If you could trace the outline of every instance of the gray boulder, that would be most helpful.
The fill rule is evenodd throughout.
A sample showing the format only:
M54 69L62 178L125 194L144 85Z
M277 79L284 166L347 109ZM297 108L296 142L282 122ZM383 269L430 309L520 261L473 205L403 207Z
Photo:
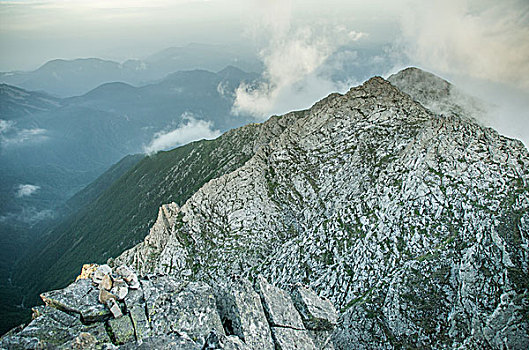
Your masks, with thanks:
M304 349L308 350L316 348L308 333L305 329L303 322L300 315L296 309L292 300L289 294L279 288L268 283L264 277L258 276L256 283L256 287L260 294L267 317L271 327L273 338L275 342L276 349L284 350L297 349Z
M332 330L335 326L338 318L338 314L332 303L328 300L320 297L312 290L298 283L292 290L291 295L295 306L299 312L306 328L312 330Z
M79 315L71 315L49 307L39 308L40 315L33 320L25 327L21 330L7 334L0 340L0 349L42 349L63 347L67 343L72 341L82 333L86 333L90 334L96 344L101 344L111 342L103 325L100 323L89 325L84 325L80 320Z
M232 278L227 287L222 291L218 293L216 298L220 316L226 328L239 337L244 340L247 346L252 349L273 350L274 346L270 330L259 295L254 290L250 282L244 279L236 278Z
M99 292L98 288L94 287L90 281L86 279L80 279L63 289L47 292L40 295L45 304L67 313L76 313L81 315L82 320L86 323L103 321L109 319L111 315L110 311L104 305L99 303Z
M171 333L186 334L194 341L203 345L206 337L212 329L220 335L225 335L217 309L213 290L207 284L199 282L183 283L169 276L154 277L147 281L142 281L147 309L153 333L157 335Z
M305 328L301 318L292 301L291 297L284 291L279 288L269 284L265 278L259 275L256 282L256 287L261 297L268 320L271 326L288 327L290 328L304 330Z

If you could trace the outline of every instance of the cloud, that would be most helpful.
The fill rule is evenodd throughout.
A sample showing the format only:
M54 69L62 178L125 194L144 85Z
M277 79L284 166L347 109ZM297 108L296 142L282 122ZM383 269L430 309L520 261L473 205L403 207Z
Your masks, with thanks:
M29 184L20 184L17 189L16 196L17 198L26 197L30 196L37 192L40 188L40 186L33 185Z
M400 18L401 35L391 52L396 63L396 67L415 65L448 79L463 91L487 102L489 108L478 117L478 121L497 130L504 135L521 139L525 144L529 145L529 71L529 2L518 0L495 1L489 0L449 0L441 2L427 2L412 0L403 9Z
M23 207L20 211L16 213L12 212L5 213L4 215L0 215L0 222L8 222L12 224L15 222L18 222L33 225L41 221L54 218L55 216L54 212L48 209L42 210L29 206L31 207Z
M166 150L194 141L204 139L213 139L220 136L221 132L219 130L213 129L211 121L207 121L196 119L190 113L186 113L182 116L183 122L175 129L168 131L155 133L153 138L149 145L144 147L144 152L147 154L152 154L161 150Z
M14 123L13 121L6 120L0 119L0 135L7 132L13 127Z
M345 85L334 83L325 67L326 60L342 46L364 38L366 33L349 30L344 25L317 25L293 26L291 19L291 7L289 2L272 1L265 9L258 25L254 25L248 32L253 35L263 34L268 39L260 53L265 69L260 80L252 83L242 83L236 90L236 96L232 110L233 114L249 114L261 120L271 114L282 114L294 109L306 108L331 92L343 89Z
M18 145L29 142L37 142L46 140L48 137L46 134L46 130L41 128L23 129L19 129L16 127L14 122L10 121L0 120L0 144L3 146L11 146Z
M447 0L435 2L413 1L402 13L401 20L402 38L398 45L408 58L426 68L447 74L455 74L502 83L512 84L529 92L529 5L527 1L513 0L497 1Z

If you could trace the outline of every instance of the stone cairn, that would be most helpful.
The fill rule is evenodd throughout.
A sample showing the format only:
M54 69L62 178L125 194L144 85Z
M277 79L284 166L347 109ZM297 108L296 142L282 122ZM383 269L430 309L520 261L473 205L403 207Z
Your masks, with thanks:
M114 318L123 316L121 308L116 301L123 301L128 294L129 289L136 290L140 288L138 277L133 270L126 266L120 266L113 272L109 265L96 266L93 264L88 265L84 265L83 270L91 270L94 272L88 274L88 279L91 275L91 280L99 287L99 295L98 299L100 303L106 305L111 312ZM83 271L80 275L83 276Z

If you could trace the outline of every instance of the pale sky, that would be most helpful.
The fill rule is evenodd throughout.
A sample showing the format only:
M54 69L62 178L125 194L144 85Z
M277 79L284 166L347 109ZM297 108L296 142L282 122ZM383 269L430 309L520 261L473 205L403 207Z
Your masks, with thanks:
M223 44L243 44L258 45L264 40L268 30L278 30L285 26L311 25L318 30L342 25L356 31L370 31L370 44L379 44L391 40L397 24L396 1L331 1L239 0L17 0L8 1L0 0L0 71L35 69L48 60L56 58L101 57L120 61L129 58L140 58L171 46L181 46L191 42Z

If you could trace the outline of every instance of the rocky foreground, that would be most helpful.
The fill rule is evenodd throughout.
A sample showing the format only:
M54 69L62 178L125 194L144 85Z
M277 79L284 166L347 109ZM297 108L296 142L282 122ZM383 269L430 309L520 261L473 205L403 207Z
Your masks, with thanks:
M240 277L233 277L225 288L217 288L201 282L186 282L167 275L153 275L140 278L129 268L123 265L113 271L108 265L93 265L86 265L76 281L64 289L44 293L40 296L46 305L33 308L33 320L26 327L12 330L0 340L0 349L186 349L249 349L271 350L278 349L334 349L329 337L337 322L338 314L330 302L317 296L313 291L299 284L294 286L287 292L270 284L262 277L258 277L253 283Z

